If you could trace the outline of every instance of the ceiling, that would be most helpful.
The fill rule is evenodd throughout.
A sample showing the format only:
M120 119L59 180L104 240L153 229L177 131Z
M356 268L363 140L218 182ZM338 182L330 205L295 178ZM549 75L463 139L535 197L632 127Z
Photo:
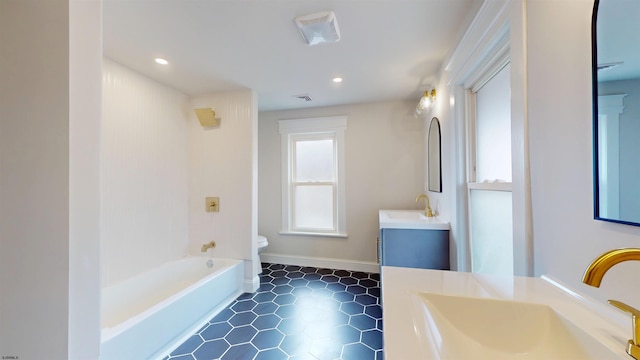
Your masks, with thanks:
M103 46L105 56L134 70L191 96L250 88L257 92L260 111L324 106L403 99L418 99L424 91L430 89L441 64L484 0L159 0L103 0ZM341 35L340 41L309 46L304 42L294 23L294 17L327 10L335 12ZM166 58L170 63L164 66L154 63L156 57ZM293 96L307 94L313 99L309 103ZM338 76L345 80L339 84L333 83L331 79Z

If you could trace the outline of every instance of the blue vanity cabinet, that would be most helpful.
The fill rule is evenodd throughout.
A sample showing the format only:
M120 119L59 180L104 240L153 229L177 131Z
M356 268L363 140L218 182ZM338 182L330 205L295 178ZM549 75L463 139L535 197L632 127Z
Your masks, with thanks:
M450 270L449 253L449 230L437 230L380 228L378 249L381 266L389 266L430 269L446 270Z

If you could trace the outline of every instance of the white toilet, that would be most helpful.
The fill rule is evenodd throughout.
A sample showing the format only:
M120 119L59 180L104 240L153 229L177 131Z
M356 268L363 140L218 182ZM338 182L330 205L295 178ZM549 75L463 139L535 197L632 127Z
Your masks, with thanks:
M261 235L258 235L257 242L258 250L258 254L262 253L263 250L268 246L268 242L266 237Z

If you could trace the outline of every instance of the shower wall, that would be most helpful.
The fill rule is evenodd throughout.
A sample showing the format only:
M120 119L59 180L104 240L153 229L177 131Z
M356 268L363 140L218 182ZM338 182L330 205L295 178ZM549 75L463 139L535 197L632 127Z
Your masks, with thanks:
M186 95L147 78L109 59L104 59L103 72L103 111L101 157L101 230L102 284L106 286L154 267L168 261L180 258L188 254L189 221L188 216L188 134L187 125L188 99Z

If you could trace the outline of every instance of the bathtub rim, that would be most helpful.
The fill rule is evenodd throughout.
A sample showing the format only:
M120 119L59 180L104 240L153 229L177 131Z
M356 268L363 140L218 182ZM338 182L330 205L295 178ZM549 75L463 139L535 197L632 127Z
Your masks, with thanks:
M215 258L200 256L189 256L162 264L159 267L171 262L178 262L193 259L198 259L229 262L225 266L211 273L195 282L186 288L170 296L158 303L114 326L110 327L101 327L101 343L106 342L121 334L128 329L138 324L155 312L160 311L168 305L192 292L200 286L214 278L229 271L234 267L242 263L242 260L229 258ZM134 276L135 277L151 272L156 269L155 268ZM117 283L110 286L117 285ZM126 279L122 281L128 281Z

